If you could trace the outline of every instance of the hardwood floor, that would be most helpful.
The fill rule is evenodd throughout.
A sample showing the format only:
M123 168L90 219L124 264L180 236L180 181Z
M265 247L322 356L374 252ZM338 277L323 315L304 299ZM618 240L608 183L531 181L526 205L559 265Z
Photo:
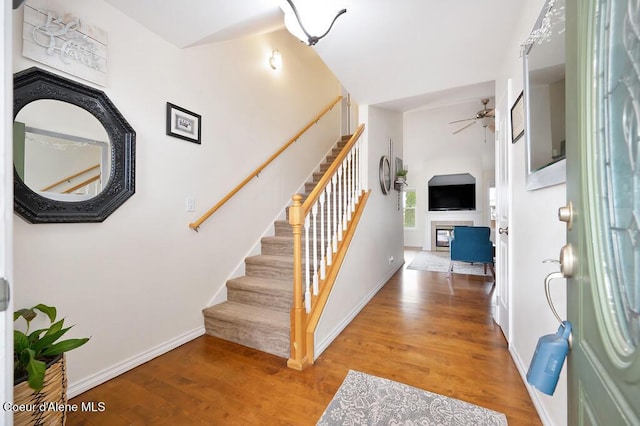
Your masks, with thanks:
M302 372L288 369L283 359L209 336L203 336L83 394L69 401L76 404L86 401L104 402L104 412L70 412L66 425L315 425L349 370L353 369L480 405L506 414L510 425L537 425L541 423L524 385L508 352L506 341L491 317L492 282L482 282L480 277L455 275L449 284L445 273L405 270L415 252L406 251L406 266L399 270L311 367Z

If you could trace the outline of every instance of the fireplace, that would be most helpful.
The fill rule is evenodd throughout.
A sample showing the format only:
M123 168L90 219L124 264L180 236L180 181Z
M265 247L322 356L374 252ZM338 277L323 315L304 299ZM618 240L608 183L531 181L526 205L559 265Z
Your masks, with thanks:
M431 251L450 251L449 247L449 243L454 226L473 226L473 221L431 221Z
M437 226L436 229L436 236L435 247L436 251L449 251L449 244L453 229L453 226Z

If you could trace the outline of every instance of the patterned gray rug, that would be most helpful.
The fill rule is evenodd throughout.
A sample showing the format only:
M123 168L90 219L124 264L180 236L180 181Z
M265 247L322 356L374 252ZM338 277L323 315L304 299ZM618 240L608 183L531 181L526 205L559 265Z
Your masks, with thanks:
M407 268L408 269L442 272L448 272L450 264L450 256L449 252L441 252L419 251ZM481 264L472 264L464 262L454 262L454 266L453 273L473 275L483 276L487 275L491 275L490 269L487 267L487 274L484 273L484 266Z
M506 415L462 401L426 391L386 379L373 376L360 372L350 370L342 384L317 424L322 426L345 425L400 425L404 426L453 425L471 425L475 426L492 425L507 425Z

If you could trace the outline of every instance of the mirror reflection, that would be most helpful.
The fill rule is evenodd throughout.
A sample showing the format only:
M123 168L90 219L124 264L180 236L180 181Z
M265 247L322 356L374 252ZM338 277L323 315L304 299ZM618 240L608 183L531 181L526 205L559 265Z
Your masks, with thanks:
M529 190L565 181L564 169L557 167L546 170L551 166L565 159L565 10L565 0L548 0L529 38L525 44L525 99L527 123L526 128L528 179ZM530 181L536 182L534 187Z
M14 124L14 164L17 174L31 190L46 198L63 201L80 201L90 199L101 193L109 180L110 162L110 149L109 138L102 124L89 112L75 105L56 100L40 99L26 105L17 114Z

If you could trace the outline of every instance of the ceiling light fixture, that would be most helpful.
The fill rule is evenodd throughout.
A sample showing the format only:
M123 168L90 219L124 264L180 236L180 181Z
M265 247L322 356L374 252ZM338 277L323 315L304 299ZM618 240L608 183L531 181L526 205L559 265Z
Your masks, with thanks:
M289 32L310 46L317 44L317 42L328 34L338 17L347 12L345 8L341 10L331 19L331 15L327 16L328 13L331 13L326 1L321 1L299 0L299 5L297 8L291 0L280 1L280 7L283 11L285 15L285 25ZM314 32L320 32L326 25L330 19L331 22L327 30L319 36L312 36L307 29ZM301 21L301 14L304 16L307 26L304 26Z

